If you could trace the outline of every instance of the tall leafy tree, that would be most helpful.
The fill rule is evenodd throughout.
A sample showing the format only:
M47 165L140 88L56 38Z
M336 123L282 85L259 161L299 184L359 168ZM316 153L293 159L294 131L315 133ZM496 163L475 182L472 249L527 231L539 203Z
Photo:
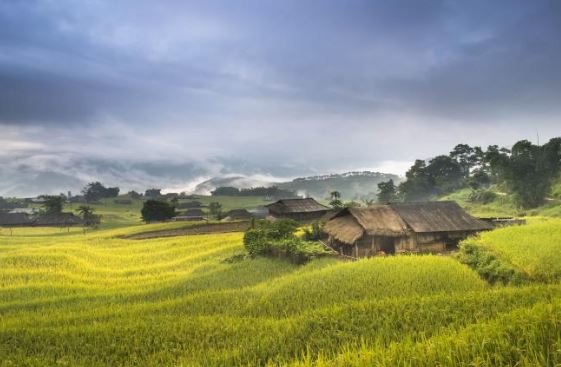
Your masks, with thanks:
M406 180L400 184L398 189L400 197L405 201L414 201L425 200L435 194L434 186L431 179L426 170L426 162L423 160L416 160L414 164L406 173Z
M64 199L62 196L50 195L44 195L40 197L44 200L43 207L45 214L52 215L60 214L61 213L63 209Z
M145 222L160 221L167 220L173 218L176 214L175 207L165 201L153 200L148 200L144 202L141 212L142 217Z
M393 202L397 200L397 188L394 183L394 182L391 178L389 181L383 182L378 183L378 190L377 199L379 203L386 203Z
M99 182L91 182L84 187L82 191L83 195L87 202L94 202L104 198L109 198L118 196L120 189L117 187L106 187Z

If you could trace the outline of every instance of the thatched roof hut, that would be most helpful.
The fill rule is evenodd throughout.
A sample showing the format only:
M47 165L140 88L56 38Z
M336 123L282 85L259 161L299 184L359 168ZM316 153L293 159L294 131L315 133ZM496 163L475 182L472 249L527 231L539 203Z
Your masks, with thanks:
M0 226L5 227L28 226L32 224L31 218L28 214L24 213L10 213L0 212Z
M331 210L330 208L319 203L312 198L298 198L294 199L281 199L274 203L265 206L269 211L269 215L276 218L288 218L300 221L318 220Z
M227 221L230 220L248 220L254 217L252 213L245 209L234 209L227 212L223 220Z
M329 236L331 244L343 253L355 256L371 256L379 252L389 253L404 252L443 251L448 247L455 246L459 240L479 231L490 230L492 226L469 215L455 202L446 201L442 202L414 203L403 203L383 205L366 208L351 208L343 209L324 225L324 230Z
M206 215L205 214L202 210L203 209L189 209L182 214L173 218L173 220L178 221L198 221L205 220Z
M80 217L68 212L64 212L56 214L48 214L42 215L36 218L33 222L33 226L48 226L65 227L82 225L83 221Z

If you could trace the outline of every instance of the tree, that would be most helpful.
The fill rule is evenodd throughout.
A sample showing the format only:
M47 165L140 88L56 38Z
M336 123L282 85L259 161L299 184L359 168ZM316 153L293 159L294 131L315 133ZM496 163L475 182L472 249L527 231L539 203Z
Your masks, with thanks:
M141 194L133 190L131 191L130 191L126 194L132 199L139 199L143 196Z
M406 173L406 180L400 184L398 189L400 197L405 201L415 201L424 200L435 194L434 186L429 175L426 171L426 162L423 160L416 160L414 164Z
M99 225L101 221L101 216L94 213L94 209L92 207L85 205L81 205L77 210L84 223L84 226L89 227L95 227Z
M218 202L211 202L209 205L209 210L211 215L215 216L217 219L221 219L222 211L222 204L221 204Z
M161 195L161 189L157 189L153 188L151 189L147 189L145 192L145 197L150 198L159 198Z
M45 213L49 215L54 214L52 215L60 214L62 211L64 202L64 198L63 197L54 195L55 196L49 195L44 195L40 197L44 200L43 206Z
M425 171L429 179L430 184L432 187L432 191L439 195L446 194L456 190L462 187L464 183L463 179L464 177L461 165L453 159L446 155L442 155L431 159L426 167Z
M552 171L546 155L545 146L541 147L533 144L525 139L516 143L513 147L509 158L502 172L504 179L513 193L518 204L525 208L530 208L538 206L542 204L551 187L552 180L558 173Z
M166 201L152 200L147 200L143 205L141 212L142 217L145 222L160 221L164 221L173 218L176 214L175 208Z
M459 164L461 168L464 178L468 178L470 174L473 169L481 166L483 162L484 154L480 146L471 147L466 144L459 144L451 151L449 156Z
M120 189L117 187L110 187L108 188L99 182L91 182L84 187L82 191L86 202L95 202L100 200L104 198L110 198L118 196Z
M340 201L341 195L339 191L333 191L331 192L330 193L331 200L329 204L329 205L335 209L339 209L343 207L343 204L341 200Z
M397 188L394 183L393 178L385 182L381 182L377 185L379 190L377 195L377 199L379 203L387 203L391 202L396 201L397 197Z

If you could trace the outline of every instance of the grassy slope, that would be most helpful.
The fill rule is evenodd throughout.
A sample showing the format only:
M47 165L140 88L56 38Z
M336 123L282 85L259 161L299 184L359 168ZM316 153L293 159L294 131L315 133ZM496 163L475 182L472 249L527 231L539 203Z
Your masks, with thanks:
M490 289L470 270L449 257L421 256L379 258L352 263L339 263L331 259L316 261L300 267L280 260L262 259L223 262L242 251L241 233L208 235L140 241L117 239L114 235L136 232L146 225L80 234L38 233L38 229L0 237L0 348L3 356L0 365L56 365L222 365L288 363L306 354L312 359L320 355L334 363L349 350L356 351L369 345L385 351L389 362L394 356L395 343L405 343L415 350L423 350L430 339L437 343L459 335L467 340L477 331L506 317L518 320L518 310L540 321L541 317L530 310L537 304L547 305L561 295L558 285ZM161 229L174 223L147 226Z
M483 233L473 239L468 239L465 243L479 246L497 256L500 260L512 265L532 279L544 282L554 282L561 279L561 219L543 218L529 220L527 225L502 228L494 231Z
M316 261L301 267L279 260L261 259L226 262L222 261L242 252L241 234L208 235L139 241L119 239L114 236L186 226L188 222L141 225L139 214L141 202L136 200L132 205L116 205L111 200L95 208L105 217L102 230L83 234L81 229L27 228L0 231L0 366L24 365L39 366L62 365L102 366L107 365L223 365L304 364L361 366L367 364L392 365L462 365L469 362L475 365L513 365L542 365L559 361L559 328L561 287L557 284L561 268L561 220L530 219L528 226L509 228L483 234L479 243L540 280L554 284L520 287L488 287L468 268L447 257L426 256L380 258L352 263L338 263L331 259ZM475 215L512 215L518 213L507 197L487 206L476 205L469 208ZM264 203L259 199L234 197L220 200L226 210L236 207L250 208ZM540 214L558 215L558 205L538 209ZM458 192L449 197L465 205L468 192ZM205 203L218 199L208 197L200 199ZM473 349L469 345L487 345Z
M442 200L453 200L457 202L475 216L487 217L502 216L519 216L517 217L532 216L561 217L561 178L553 186L547 202L543 205L537 208L525 210L518 208L510 195L500 191L496 187L492 186L489 190L493 191L497 194L497 198L492 202L485 204L471 202L468 200L471 190L466 188L440 198Z

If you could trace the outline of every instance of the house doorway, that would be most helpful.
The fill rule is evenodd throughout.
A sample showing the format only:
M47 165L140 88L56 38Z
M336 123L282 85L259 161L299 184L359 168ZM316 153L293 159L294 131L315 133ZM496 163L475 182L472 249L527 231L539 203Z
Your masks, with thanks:
M386 254L395 254L395 243L393 238L389 237L381 237L379 240L380 251L382 251Z

